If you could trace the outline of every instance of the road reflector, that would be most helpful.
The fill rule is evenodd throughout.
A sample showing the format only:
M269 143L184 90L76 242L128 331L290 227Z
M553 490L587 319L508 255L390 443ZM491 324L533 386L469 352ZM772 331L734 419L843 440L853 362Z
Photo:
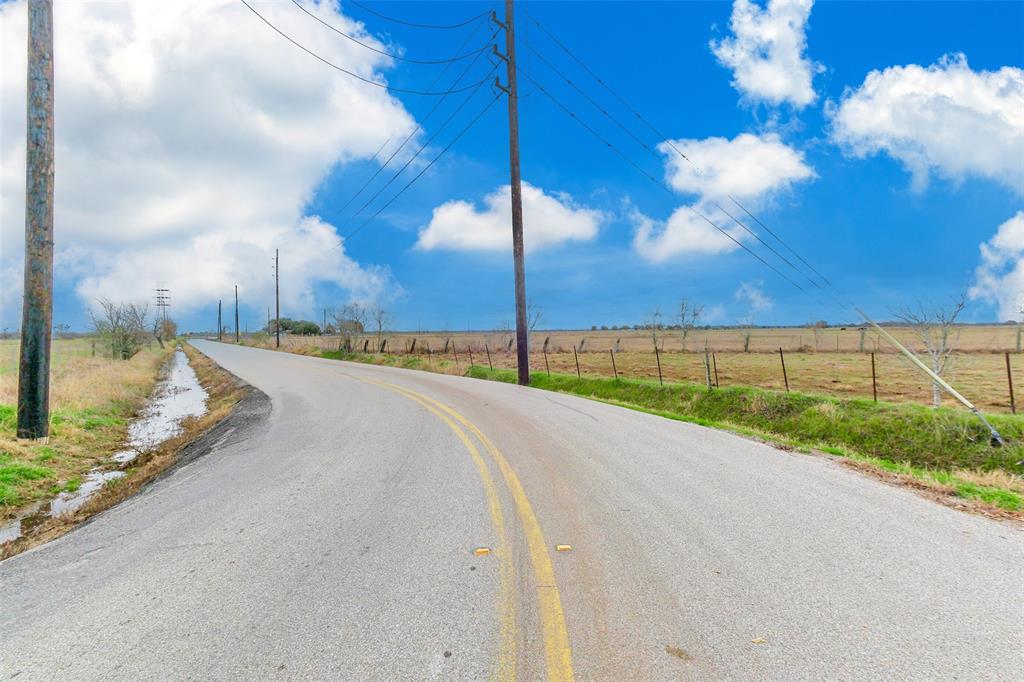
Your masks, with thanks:
M764 644L766 643L766 639L762 637L757 637L751 640L751 642L755 644Z
M477 556L481 556L488 555L491 550L487 547L479 547L474 549L473 553Z
M556 551L561 552L567 552L572 550L572 546L568 544L556 544L555 547Z

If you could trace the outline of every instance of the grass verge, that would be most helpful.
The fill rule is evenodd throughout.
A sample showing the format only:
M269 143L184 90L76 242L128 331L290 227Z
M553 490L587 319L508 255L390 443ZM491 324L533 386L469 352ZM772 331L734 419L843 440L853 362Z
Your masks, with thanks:
M17 540L0 546L0 560L14 555L64 534L86 519L128 498L174 464L185 447L200 437L229 415L234 407L250 389L205 356L186 344L184 348L201 384L208 392L207 411L202 417L187 419L182 424L182 432L149 452L143 453L122 468L127 476L110 481L75 512L54 518L42 513L23 522L23 531L27 522L30 530ZM110 457L125 440L128 419L134 411L119 419L124 425L119 432L110 434L109 438L92 443L90 466L83 468L80 474L97 465L110 463ZM46 493L51 495L64 490L73 491L82 481L78 475L51 484ZM0 473L8 465L0 459ZM144 396L136 409L146 402Z
M996 517L1024 520L1024 422L1024 418L1005 415L987 415L1008 442L1007 448L991 447L986 430L974 416L958 410L846 399L733 386L709 391L703 385L683 383L661 385L652 381L588 377L560 374L532 374L531 387L581 396L686 422L727 430L790 450L821 453L843 459L842 463L891 483L910 486L945 504ZM321 351L321 357L417 369L446 371L446 367L434 368L418 357ZM515 371L472 366L464 373L473 378L514 383Z

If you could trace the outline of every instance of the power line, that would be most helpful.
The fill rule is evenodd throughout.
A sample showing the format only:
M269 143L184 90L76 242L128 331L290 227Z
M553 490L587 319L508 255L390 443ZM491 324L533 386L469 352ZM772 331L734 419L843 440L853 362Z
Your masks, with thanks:
M291 0L293 4L306 14L314 19L329 29L355 43L369 50L396 60L414 64L431 65L447 64L463 60L471 57L486 49L486 45L474 51L446 59L434 60L423 60L410 58L380 49L363 42L351 35L339 29L308 10L297 0Z
M699 174L704 175L703 171L673 143L669 136L663 133L615 91L583 61L578 57L559 39L524 8L525 12L531 21L573 60L660 139L665 141L666 145L696 169ZM835 289L831 282L822 275L780 237L760 220L731 194L726 196L762 227L777 241L829 286ZM763 244L794 268L793 264L779 254L742 223L718 205L718 208L753 235Z
M448 94L439 99L425 116L419 120L414 128L396 149L392 151L387 160L372 173L369 177L338 211L339 214L345 211L357 197L361 195L380 173L386 168L397 155L419 131L423 129L423 126L439 108L447 98ZM451 88L456 86L475 64L482 51L466 67L452 83ZM438 76L431 85L432 88L448 69L450 64ZM500 28L494 31L488 39L488 44L497 34ZM485 79L475 84L478 85L487 80ZM475 30L471 35L475 35Z
M489 10L459 23L447 25L428 24L412 22L388 16L378 12L354 0L349 0L350 4L354 5L371 14L387 21L398 24L417 28L436 29L453 29L460 28L491 14Z
M498 94L447 144L427 165L387 202L356 228L343 237L343 242L348 241L385 210L407 190L456 143L476 124L502 95Z
M661 182L648 173L638 164L581 119L531 76L529 72L522 70L523 75L536 87L568 115L609 148L659 187L675 198L675 193ZM693 213L729 239L734 243L799 290L805 292L803 288L759 255L714 222L690 204L685 206Z
M628 127L613 116L586 92L558 69L536 49L527 43L527 48L543 63L577 92L589 103L603 115L614 123L635 141L641 147L660 162L663 157L631 131ZM821 288L819 284L800 270L788 259L766 242L755 232L723 207L716 200L712 199L708 202L738 225L772 253L796 272L805 278L816 288Z
M405 163L403 166L393 173L391 177L358 209L352 217L353 220L359 215L388 187L397 179L406 168L408 168L423 151L448 125L475 95L483 84L481 81L452 112L449 116L430 136ZM498 65L494 65L488 75L494 72Z
M300 43L285 33L266 18L245 0L238 0L243 4L268 26L281 36L300 49L328 66L367 84L395 93L428 96L439 96L466 91L474 87L476 83L468 85L460 89L444 91L426 91L398 88L366 78L333 63Z

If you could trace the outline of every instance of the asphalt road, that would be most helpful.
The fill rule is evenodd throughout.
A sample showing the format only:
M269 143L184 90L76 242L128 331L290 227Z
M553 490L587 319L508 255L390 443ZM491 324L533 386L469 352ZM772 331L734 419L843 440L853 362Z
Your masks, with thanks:
M269 396L272 408L265 418L243 423L209 452L61 539L0 563L0 668L3 679L543 679L648 680L707 679L1022 679L1024 670L1024 533L1007 524L967 515L845 469L823 458L787 453L725 433L572 397L496 383L324 360L198 341L195 346Z

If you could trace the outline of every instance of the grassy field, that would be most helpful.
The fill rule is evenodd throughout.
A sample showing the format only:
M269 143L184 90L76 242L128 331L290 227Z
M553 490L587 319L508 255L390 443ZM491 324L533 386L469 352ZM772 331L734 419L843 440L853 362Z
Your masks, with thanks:
M47 443L28 442L16 439L17 365L17 341L0 341L0 486L0 520L11 518L22 508L41 498L63 490L73 491L79 486L85 473L111 456L125 440L129 420L145 402L158 378L159 369L172 350L153 346L145 349L128 362L92 355L92 339L57 339L53 343L51 386L51 434Z
M856 327L818 330L794 328L754 329L749 352L743 352L740 331L722 329L693 331L684 352L678 332L668 331L660 343L662 372L665 381L705 381L703 345L705 337L714 353L719 385L784 389L784 381L778 350L783 347L790 387L795 390L846 398L872 398L871 353L876 346L875 365L878 398L885 401L931 404L931 382L905 358L870 332L864 333L864 352L860 352L861 333ZM649 333L630 331L595 331L535 332L531 369L544 372L546 365L554 373L575 373L577 356L582 375L613 377L611 350L619 342L615 361L619 376L658 379L658 367ZM1015 349L1016 327L1006 325L963 327L947 377L961 392L985 411L1007 413L1011 410L1004 354ZM493 368L515 368L515 355L508 350L511 333L418 333L384 334L390 353L404 353L416 339L416 354L432 353L431 364L457 372L453 347L463 367L471 354L478 363L486 365L488 349ZM296 353L338 349L338 337L284 337L281 344ZM919 346L908 329L893 328L889 331L915 349ZM1024 374L1024 358L1011 352L1012 372ZM253 345L269 345L268 337L251 337ZM548 337L547 363L539 351ZM366 335L370 348L375 347L376 335ZM944 404L952 405L952 399L943 395ZM448 354L442 351L450 339Z

